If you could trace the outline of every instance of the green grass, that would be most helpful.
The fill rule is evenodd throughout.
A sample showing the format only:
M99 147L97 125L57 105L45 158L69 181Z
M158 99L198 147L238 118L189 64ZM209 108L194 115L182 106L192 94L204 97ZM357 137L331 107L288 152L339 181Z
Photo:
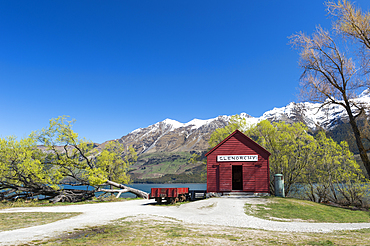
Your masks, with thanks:
M352 211L352 210L334 207L308 201L289 198L282 198L275 197L268 199L269 203L265 205L260 204L258 205L245 204L246 214L265 219L280 220L286 219L291 220L297 219L312 222L345 223L355 223L370 222L370 211Z
M12 202L7 201L5 200L0 202L0 210L5 209L17 207L34 207L55 206L64 206L68 205L85 204L90 204L108 202L118 202L137 199L142 199L140 198L115 198L115 196L111 196L100 199L98 198L93 198L93 199L75 203L65 202L60 202L53 204L46 200L43 201L39 200L19 200Z
M14 230L17 229L28 227L45 224L72 217L82 213L54 213L32 212L25 212L27 213L18 212L16 213L0 213L0 231Z

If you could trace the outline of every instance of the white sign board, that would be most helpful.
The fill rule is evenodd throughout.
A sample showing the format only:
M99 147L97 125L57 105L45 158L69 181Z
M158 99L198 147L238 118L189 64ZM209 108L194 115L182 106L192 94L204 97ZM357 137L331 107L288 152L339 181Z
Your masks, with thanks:
M234 161L238 162L254 161L258 161L258 155L218 155L217 158L217 162L227 162Z

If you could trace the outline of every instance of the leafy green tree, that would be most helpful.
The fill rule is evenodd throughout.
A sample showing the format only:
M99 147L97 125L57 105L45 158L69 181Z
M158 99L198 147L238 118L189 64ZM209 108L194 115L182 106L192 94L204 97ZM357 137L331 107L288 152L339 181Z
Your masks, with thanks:
M314 138L307 133L308 128L302 124L304 123L298 123L288 124L284 122L279 122L271 123L266 120L259 123L254 127L252 127L245 133L271 153L270 160L270 179L271 181L270 186L273 192L274 189L273 182L275 174L284 174L284 182L286 195L288 195L291 190L292 185L298 182L301 182L301 173L309 164L314 154L316 146L315 143Z
M327 138L325 133L322 131L316 135L316 149L314 158L311 159L311 162L302 173L302 184L308 184L304 186L304 193L311 201L320 202L328 199L328 195L333 188L333 182L336 178L339 165L339 158L341 151L341 146L334 141L330 138Z
M45 161L58 168L62 173L65 178L81 185L98 184L94 181L100 179L104 173L94 165L94 156L89 153L93 148L94 144L83 139L79 138L77 133L72 130L72 126L75 121L74 120L70 120L65 116L61 116L57 118L51 119L48 127L43 129L35 134L37 139L46 149L48 156Z
M68 190L64 190L59 185L74 183L76 185L88 185L97 188L101 185L106 184L115 186L134 193L140 196L147 196L147 194L125 186L117 182L127 183L131 180L127 174L128 167L137 159L135 150L130 146L126 151L122 145L116 141L107 144L101 152L93 151L94 145L93 143L80 138L77 133L72 130L73 121L64 116L49 120L49 126L21 141L17 141L12 137L0 140L0 176L1 180L0 187L0 199L13 199L15 190L24 197L32 197L41 194L53 199L54 202L61 201L79 201L92 197L95 191L84 191L72 189ZM43 151L38 148L36 144L41 142Z
M340 145L339 165L337 169L337 174L333 180L333 186L331 196L332 194L331 200L336 202L343 203L346 205L363 205L363 201L365 197L369 194L369 186L370 180L366 178L358 163L356 161L346 142L341 142ZM339 193L338 196L335 192Z
M302 181L304 197L316 202L331 201L337 203L343 203L347 205L355 205L362 204L362 201L368 189L366 182L368 182L358 164L355 160L353 154L349 149L348 144L344 141L339 144L326 136L325 132L319 132L315 138L317 146L314 157L302 174Z
M230 119L228 125L222 128L218 128L212 133L209 141L208 142L211 148L215 147L215 146L232 133L237 129L243 132L244 131L246 130L248 126L245 118L244 118L239 115L232 115Z
M59 169L47 163L43 162L45 155L37 148L36 141L33 135L18 141L15 137L11 137L0 139L0 201L6 197L9 199L25 198L35 196L42 194L47 195L52 195L59 189L58 185L63 176Z
M110 141L104 148L98 156L97 156L95 164L96 165L95 170L100 170L99 171L100 174L98 178L97 175L89 175L92 179L90 182L94 184L101 184L109 180L125 184L127 184L131 182L130 176L127 173L130 165L131 165L137 161L137 155L133 147L129 146L126 152L124 145L117 140L115 141ZM94 173L98 173L95 171L91 172Z

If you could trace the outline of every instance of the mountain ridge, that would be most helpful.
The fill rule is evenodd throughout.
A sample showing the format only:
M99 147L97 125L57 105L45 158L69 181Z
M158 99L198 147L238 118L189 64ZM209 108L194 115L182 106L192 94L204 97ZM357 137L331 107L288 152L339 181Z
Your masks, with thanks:
M118 140L127 146L132 145L139 154L159 152L204 151L208 148L208 140L213 131L218 128L226 126L231 117L227 115L221 115L214 118L204 120L198 119L194 119L186 123L182 123L178 121L168 118L160 122L158 122L145 128L138 128ZM265 112L261 117L253 117L244 112L239 115L244 118L249 125L258 123L263 120L268 120L272 122L281 121L290 122L303 122L310 130L315 131L319 129L331 130L339 124L345 122L347 116L344 108L338 105L331 105L322 107L320 103L314 103L304 102L300 103L291 102L287 106L273 109ZM366 90L355 100L370 105L369 91Z

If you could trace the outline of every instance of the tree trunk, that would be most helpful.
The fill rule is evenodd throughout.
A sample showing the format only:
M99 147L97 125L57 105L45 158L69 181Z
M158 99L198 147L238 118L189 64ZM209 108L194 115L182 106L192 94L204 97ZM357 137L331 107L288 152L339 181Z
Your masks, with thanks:
M99 188L97 191L99 192L100 191L107 193L111 193L111 196L113 196L113 193L119 193L116 196L116 198L119 198L122 193L130 192L129 190L125 189L118 190L110 189L103 189ZM112 187L111 184L110 187Z
M352 113L351 109L348 103L346 102L347 107L346 108L347 113L349 117L349 121L352 128L353 132L355 136L357 146L359 150L361 159L365 168L367 172L367 176L370 177L370 161L363 144L362 142L361 135L356 122L355 118Z
M125 189L126 189L130 192L138 196L139 197L146 199L149 199L149 193L147 193L143 191L136 189L120 184L114 182L107 179L106 184L114 186L118 188Z
M70 202L77 202L86 200L92 198L95 194L95 190L82 190L74 189L54 190L47 186L32 187L16 186L12 185L10 189L10 184L8 188L4 187L0 187L0 201L4 200L13 201L20 199L32 199L36 198L40 195L46 197L40 199L42 200L47 199L51 202L55 203L60 201L65 202L63 201Z
M49 201L53 203L62 202L78 202L86 200L91 198L95 195L95 191L91 190L86 190L88 191L83 190L67 189L65 190L61 190L56 192L59 193L51 199Z

